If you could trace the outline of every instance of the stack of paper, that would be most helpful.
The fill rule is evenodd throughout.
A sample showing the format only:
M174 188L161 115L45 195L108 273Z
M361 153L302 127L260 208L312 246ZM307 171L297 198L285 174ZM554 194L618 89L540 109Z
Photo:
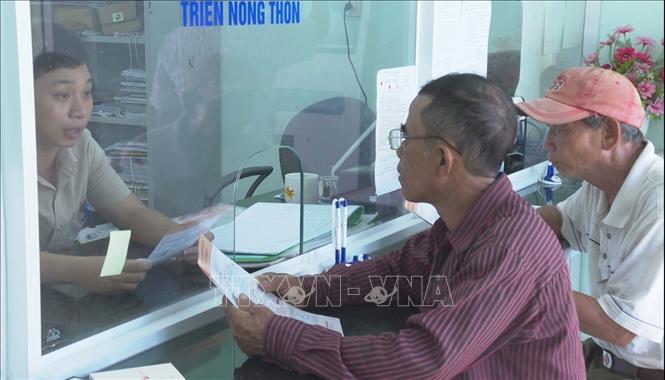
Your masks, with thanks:
M256 203L237 216L235 223L235 236L233 230L234 226L233 222L224 224L212 230L215 236L213 244L225 253L230 254L234 253L234 237L235 241L236 262L250 262L271 261L291 248L299 246L300 238L300 205L291 203ZM331 233L332 225L330 205L304 205L304 220L303 243ZM349 206L347 225L352 226L359 223L362 218L364 209L360 206Z
M119 92L113 99L118 102L124 111L124 116L127 118L145 118L146 108L146 93L146 76L144 70L136 69L126 69L121 72L121 80Z
M117 143L110 146L105 149L106 154L111 159L111 164L119 175L129 188L138 198L144 202L148 202L149 196L149 179L147 149L147 144L143 142L128 142L126 143Z

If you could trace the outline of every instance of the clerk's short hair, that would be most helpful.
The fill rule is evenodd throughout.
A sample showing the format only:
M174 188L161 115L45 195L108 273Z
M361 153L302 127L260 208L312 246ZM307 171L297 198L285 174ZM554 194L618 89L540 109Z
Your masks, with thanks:
M516 130L516 114L514 105L505 93L495 84L479 75L454 73L446 75L428 83L420 90L419 95L429 96L431 102L420 115L428 135L442 137L456 145L461 153L467 172L478 176L495 176L506 154L512 151ZM431 144L436 140L429 140Z
M63 68L72 69L77 68L85 63L79 59L69 55L57 52L46 52L48 53L43 53L36 56L33 62L33 75L34 79L37 79L43 75L52 71Z

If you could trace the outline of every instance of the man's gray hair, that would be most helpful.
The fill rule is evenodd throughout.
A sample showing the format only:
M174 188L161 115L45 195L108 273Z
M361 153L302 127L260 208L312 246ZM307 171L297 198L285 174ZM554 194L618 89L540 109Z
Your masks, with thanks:
M495 84L483 77L473 74L449 74L430 82L423 87L418 95L431 97L431 103L420 113L424 126L429 136L440 136L454 143L461 153L465 167L469 173L479 176L495 176L504 158L513 148L517 123L515 107L506 94Z
M621 122L619 122L622 138L623 141L629 143L642 143L645 139L640 129L626 124ZM607 121L607 117L600 115L593 115L582 120L587 126L598 129L602 127Z

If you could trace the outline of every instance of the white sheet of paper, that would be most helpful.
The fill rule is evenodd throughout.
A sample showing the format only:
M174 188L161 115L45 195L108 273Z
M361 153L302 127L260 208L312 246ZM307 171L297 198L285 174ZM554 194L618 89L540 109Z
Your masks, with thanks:
M415 214L430 224L434 224L439 217L438 211L436 209L433 205L426 203L416 203L404 200L404 207L408 210Z
M119 231L111 231L106 256L101 270L100 277L110 276L114 276L122 273L127 254L127 252L131 235L131 230L123 230Z
M432 65L431 80L452 72L473 73L483 76L487 75L487 64L490 22L491 18L491 2L487 1L434 1L433 22L432 53Z
M173 257L196 242L199 235L210 230L220 217L224 210L228 209L228 205L206 209L195 218L190 218L187 220L196 223L184 230L170 234L164 236L153 250L147 259L154 265L158 264Z
M234 306L238 307L238 297L244 293L252 302L266 306L274 313L278 315L295 319L308 324L322 326L344 335L339 319L310 313L295 307L272 294L264 292L260 287L258 281L241 267L215 247L205 236L201 235L199 239L199 250L198 265L224 295Z
M142 380L146 379L175 380L185 379L183 375L170 363L164 363L153 365L116 370L93 373L89 375L90 380L118 380L123 379Z
M417 94L416 73L416 66L406 66L379 70L377 74L377 115L375 137L375 186L377 195L385 194L401 188L398 180L397 165L399 160L395 151L391 149L388 139L389 131L393 129L399 129L401 124L406 122L410 104Z
M87 227L82 229L77 235L76 239L80 244L84 244L105 238L109 237L111 231L117 230L117 228L110 223L106 223L104 224L97 225L94 227Z

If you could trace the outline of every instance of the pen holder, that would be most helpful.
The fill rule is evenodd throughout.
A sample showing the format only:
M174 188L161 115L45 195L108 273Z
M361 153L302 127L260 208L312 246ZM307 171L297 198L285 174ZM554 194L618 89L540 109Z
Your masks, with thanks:
M319 179L319 197L320 201L322 201L326 203L330 202L337 192L338 176L321 176Z

